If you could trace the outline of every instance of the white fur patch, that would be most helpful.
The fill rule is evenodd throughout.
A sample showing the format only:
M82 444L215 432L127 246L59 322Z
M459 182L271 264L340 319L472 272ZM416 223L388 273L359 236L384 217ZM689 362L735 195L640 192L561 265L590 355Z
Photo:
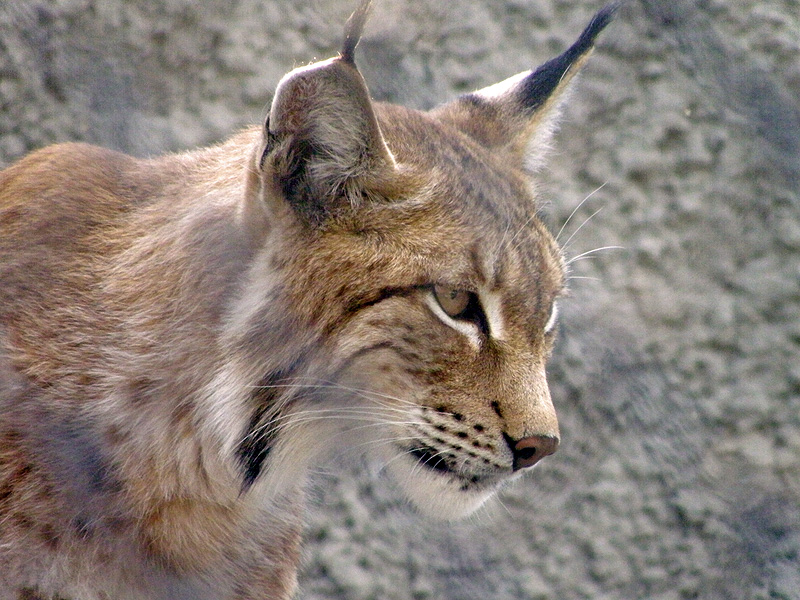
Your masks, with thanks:
M264 308L266 301L278 283L270 265L270 256L275 251L267 246L261 250L253 260L247 274L247 278L240 295L231 306L226 317L225 329L227 335L234 339L245 334L251 325L253 320Z
M489 292L481 292L479 296L484 313L488 322L491 337L497 340L504 340L504 323L502 315L502 306L500 294Z
M551 311L550 316L544 328L544 333L549 333L554 327L557 321L558 313L558 307L557 303L554 303Z
M248 421L249 415L246 409L246 394L249 382L242 374L238 374L234 366L229 363L212 379L201 397L212 433L222 444L223 456L234 456L240 440L237 436L244 431Z
M517 74L497 83L474 92L475 95L487 100L492 100L501 98L509 93L514 89L526 78L533 72L529 70Z
M419 464L418 460L410 455L404 455L391 462L387 468L393 478L401 485L406 496L421 513L434 518L448 520L456 520L470 515L483 505L495 492L495 488L475 490L463 490L460 483L456 480L430 470Z

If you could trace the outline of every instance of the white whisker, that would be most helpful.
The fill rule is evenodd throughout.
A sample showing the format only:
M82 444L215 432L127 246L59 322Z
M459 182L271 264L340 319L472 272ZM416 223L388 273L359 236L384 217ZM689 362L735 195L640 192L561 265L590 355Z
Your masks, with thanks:
M570 243L574 238L587 223L598 214L603 210L603 207L598 208L598 209L582 222L580 226L576 228L562 246L562 252L566 252L570 245Z
M535 211L525 222L524 224L517 229L517 231L508 242L508 246L513 249L516 249L516 247L512 245L517 238L525 229L534 218L536 218L537 214Z
M508 507L502 500L502 499L499 495L495 495L495 502L496 502L507 512L509 516L513 516L512 512L511 511Z
M613 246L606 246L593 249L582 253L570 259L566 262L565 266L568 266L577 261L583 259L601 251L618 249L619 250L624 250L625 248L621 246L611 245Z
M398 397L384 394L370 390L350 387L333 382L321 380L314 380L320 383L294 383L276 384L253 386L256 389L288 388L301 389L319 389L326 390L331 389L352 392L368 399L372 397L390 400L414 407L418 406L417 404L408 400Z
M281 431L310 422L331 420L346 421L365 421L377 424L385 424L391 421L390 417L397 416L408 417L407 411L387 409L379 409L375 411L370 411L358 409L338 408L326 409L305 410L273 418L249 432L243 441L266 430L277 432ZM381 420L380 416L386 416Z
M413 436L398 436L389 438L384 438L377 440L370 440L354 445L353 448L358 448L381 445L386 445L398 442L418 441L418 438Z
M608 180L601 185L584 198L576 207L565 221L558 233L555 237L555 240L558 241L565 228L569 224L571 220L581 207L585 203L604 187L608 184Z
M585 280L594 281L598 282L603 280L597 277L585 276L574 276L570 275L568 278L568 282L574 280Z

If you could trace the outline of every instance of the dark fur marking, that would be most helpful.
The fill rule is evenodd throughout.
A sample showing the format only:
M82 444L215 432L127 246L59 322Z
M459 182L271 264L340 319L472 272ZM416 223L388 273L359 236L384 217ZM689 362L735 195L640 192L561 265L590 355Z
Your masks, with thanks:
M405 297L409 296L418 287L402 288L387 287L370 294L366 294L351 300L347 304L344 308L344 314L339 318L325 326L324 335L331 336L344 327L352 316L361 311L377 304L389 298L400 296ZM339 295L344 294L341 291Z
M489 323L477 294L472 293L467 307L457 318L460 320L467 320L475 324L483 336L488 337L490 336L490 330Z
M508 189L506 181L497 177L491 167L487 167L486 161L467 146L457 145L452 145L444 156L450 163L456 172L462 171L480 174L480 180L474 182L468 179L462 179L457 183L461 189L457 192L464 198L469 198L473 206L489 215L494 222L504 223L508 220L504 208L500 207L492 197L491 193L487 194L486 190L496 186L502 186L501 189ZM441 153L440 148L436 151Z
M205 462L203 457L203 453L202 446L198 444L196 451L196 468L205 486L210 489L211 487L211 481L208 473L205 466Z
M598 34L610 23L622 2L615 2L606 6L598 12L573 45L559 56L548 61L537 69L523 81L520 88L522 105L531 112L534 112L543 105L552 94L574 63L592 49Z
M273 406L276 400L280 395L290 393L284 385L292 381L293 376L303 365L305 357L301 356L288 366L265 375L260 381L251 394L251 401L255 406L249 423L236 452L243 474L243 481L242 492L246 491L256 481L273 446L277 435L277 427L268 427L269 423L264 421L265 416ZM268 418L274 422L281 415L270 413Z
M127 388L127 397L132 404L137 405L144 405L151 399L153 388L157 387L158 383L146 377L139 377L129 382Z
M503 419L503 415L498 401L492 401L491 403L491 407L496 414L502 419Z
M86 490L86 494L93 497L116 493L121 490L121 484L112 476L112 470L96 440L93 428L89 423L83 423L76 419L75 421L64 421L54 424L47 430L48 444L58 458L56 460L60 467L57 472L61 473L71 482L78 482L75 490ZM83 501L89 500L83 493L77 492L77 497L83 497Z
M7 482L0 488L0 509L2 509L14 493L14 486Z
M434 383L438 381L443 369L433 368L408 368L404 370L408 375L427 383ZM423 406L423 410L427 410L427 408Z
M362 348L352 354L343 365L334 372L330 379L334 381L338 380L342 373L349 369L354 361L367 354L380 350L390 350L402 359L410 362L418 361L419 357L397 346L394 342L388 341L383 341L364 348Z
M431 447L421 443L419 446L409 450L409 453L417 459L419 464L436 471L447 473L451 473L452 470L447 460L448 455L442 453Z
M33 471L31 464L24 464L16 469L0 488L0 510L4 511L11 505L13 497L19 489L21 489L24 481Z
M110 425L106 430L106 436L108 440L111 444L119 444L123 443L130 438L130 433L126 431L122 431L119 427L115 425Z
M243 472L243 492L250 488L257 479L273 445L277 434L276 429L268 426L264 421L265 416L274 403L278 396L286 392L284 388L273 387L290 377L296 365L286 369L276 371L265 376L251 394L251 399L255 406L246 430L236 451L239 462ZM274 420L276 415L271 415Z
M345 36L340 54L342 60L354 65L354 53L362 35L363 31L371 6L371 0L364 0L359 6L351 15L345 25Z
M95 530L91 523L83 516L79 516L72 520L72 526L80 539L87 540L91 538L94 534Z
M361 357L374 351L385 349L392 350L396 350L392 342L385 341L376 343L375 344L358 350L349 357L344 366L339 369L339 372L347 369L353 361Z
M400 296L405 297L409 295L418 288L387 287L380 290L376 293L368 296L363 296L349 302L345 309L346 315L352 315L360 311L375 305L391 297Z
M35 524L28 516L20 512L16 512L11 515L11 519L14 524L21 529L27 530L33 528Z
M68 600L70 599L60 596L52 596L48 595L46 598L43 596L36 590L32 588L23 588L19 590L18 600Z
M102 436L93 420L76 415L56 415L42 410L36 417L38 421L36 430L29 442L29 451L33 453L41 467L37 488L44 502L48 490L59 489L58 494L63 500L62 505L68 508L70 514L60 514L59 519L67 519L79 537L84 539L93 536L98 531L108 527L112 519L108 516L114 514L122 487L121 482L115 477L112 463L97 440Z
M252 486L260 474L265 460L266 460L274 442L275 434L274 430L263 426L262 420L267 410L268 404L258 406L252 415L245 434L237 450L237 454L243 473L243 491ZM278 395L277 391L270 394L258 392L259 402L266 400L267 396L273 397Z
M52 550L57 549L60 544L60 538L54 527L49 524L45 524L40 527L39 534L40 538L45 545Z

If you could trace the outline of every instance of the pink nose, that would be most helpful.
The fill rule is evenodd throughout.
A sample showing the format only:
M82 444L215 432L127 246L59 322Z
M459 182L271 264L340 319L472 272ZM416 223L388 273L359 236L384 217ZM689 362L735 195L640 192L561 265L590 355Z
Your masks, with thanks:
M513 467L514 471L530 467L536 464L543 458L552 454L557 450L560 441L558 437L547 435L537 435L523 438L512 444L512 450L514 458Z

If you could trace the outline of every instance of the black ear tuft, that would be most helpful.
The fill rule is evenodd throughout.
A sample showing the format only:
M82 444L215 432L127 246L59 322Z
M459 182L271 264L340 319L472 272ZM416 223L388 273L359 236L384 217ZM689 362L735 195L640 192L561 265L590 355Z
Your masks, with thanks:
M549 149L552 137L557 127L561 108L566 98L570 83L586 62L593 49L596 39L626 0L619 0L609 4L598 12L576 40L565 52L534 70L519 73L503 81L463 96L433 111L434 116L453 125L485 146L509 151L519 165L530 171L539 169Z
M340 54L340 58L344 61L349 63L354 64L354 53L362 35L371 6L371 0L362 0L361 4L351 15L345 25L345 36Z
M570 70L577 62L591 51L599 34L612 21L615 14L623 4L624 0L619 0L602 8L595 16L572 46L559 56L548 61L538 68L522 82L519 90L521 103L528 111L535 112L548 100Z
M598 12L577 40L562 54L546 62L523 81L520 87L520 98L524 107L533 113L549 99L574 64L591 51L598 36L613 19L623 2L617 1L604 7Z

